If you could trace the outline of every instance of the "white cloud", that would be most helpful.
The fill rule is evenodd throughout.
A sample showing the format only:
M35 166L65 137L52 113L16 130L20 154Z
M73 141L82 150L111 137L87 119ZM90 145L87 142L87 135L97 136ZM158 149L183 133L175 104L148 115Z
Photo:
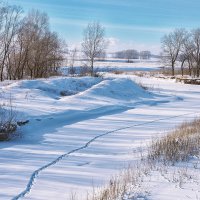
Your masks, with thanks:
M148 50L155 54L159 54L160 52L160 44L150 44L140 43L132 41L122 41L117 38L110 37L112 38L107 38L107 40L109 43L108 50L109 52L113 52L127 49L134 49L139 51Z
M156 27L140 26L132 25L116 24L105 24L104 27L110 29L123 29L133 31L139 31L148 32L152 32L167 33L172 31L173 30L172 28L164 27Z

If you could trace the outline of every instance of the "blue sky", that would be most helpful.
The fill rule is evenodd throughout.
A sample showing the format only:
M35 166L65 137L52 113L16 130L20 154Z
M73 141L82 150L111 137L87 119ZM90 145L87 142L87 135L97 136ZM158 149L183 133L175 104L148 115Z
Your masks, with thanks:
M83 29L87 24L88 22L95 21L99 21L106 29L106 36L110 41L110 51L126 48L133 48L141 50L148 49L154 52L159 52L160 38L166 33L176 28L184 27L187 28L193 28L200 27L200 0L8 0L8 4L14 4L21 5L24 9L25 12L33 8L44 11L49 15L52 29L60 33L61 36L66 40L68 44L78 44L81 42Z

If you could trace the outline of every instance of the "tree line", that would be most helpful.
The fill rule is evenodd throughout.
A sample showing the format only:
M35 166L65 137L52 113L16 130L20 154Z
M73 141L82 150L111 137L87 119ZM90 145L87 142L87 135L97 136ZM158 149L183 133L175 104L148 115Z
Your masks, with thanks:
M55 72L57 67L63 61L64 57L65 43L59 38L57 33L50 30L48 17L46 13L39 12L38 10L33 10L29 12L26 16L23 15L23 11L21 7L17 6L13 6L2 4L0 6L0 80L2 81L6 79L14 80L18 79L31 78L35 78L48 77L50 74Z
M31 10L25 17L21 7L17 6L0 3L0 81L7 80L18 80L28 78L34 79L39 78L48 77L53 74L57 73L59 67L63 64L67 57L67 55L72 57L71 62L70 60L72 73L73 73L73 67L78 49L75 49L71 52L68 51L66 42L60 38L57 33L50 30L49 19L47 14L36 10ZM87 63L86 64L91 75L94 75L94 65L95 59L104 56L107 45L105 38L105 29L101 24L97 22L89 23L83 32L83 38L81 51Z
M131 60L136 59L150 59L151 57L151 52L149 51L142 51L140 52L136 50L132 49L128 49L128 50L119 51L115 53L115 58L125 59L128 61L126 62L131 62Z
M182 77L184 74L184 67L187 67L190 76L196 77L200 77L200 28L198 28L189 31L185 29L177 29L168 34L167 34L161 39L163 53L162 58L167 64L171 66L172 76L176 75L175 74L175 71L176 63L179 62L181 63L181 69Z

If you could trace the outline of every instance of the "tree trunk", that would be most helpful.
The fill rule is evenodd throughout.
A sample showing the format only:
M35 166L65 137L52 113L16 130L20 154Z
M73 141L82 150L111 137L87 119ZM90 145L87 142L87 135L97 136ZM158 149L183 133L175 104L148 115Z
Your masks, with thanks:
M173 62L172 62L172 76L176 75L175 74L175 65L174 67L175 63Z
M192 76L191 66L189 62L189 75Z
M184 74L184 69L183 68L185 61L184 59L181 64L181 69L182 77Z
M199 77L200 73L199 64L197 66L196 72L196 76Z
M1 66L0 79L2 83L3 80L3 66Z
M94 58L92 58L91 63L91 76L95 75L94 74Z

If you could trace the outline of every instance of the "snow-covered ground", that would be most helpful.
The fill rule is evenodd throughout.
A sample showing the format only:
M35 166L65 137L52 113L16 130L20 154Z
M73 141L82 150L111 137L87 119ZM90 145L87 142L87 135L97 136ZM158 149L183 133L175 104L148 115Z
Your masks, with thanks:
M9 81L1 83L0 89L2 99L7 99L11 96L15 108L20 119L28 119L30 123L18 129L18 136L10 141L0 143L0 200L12 199L45 200L70 199L70 195L75 192L78 199L84 199L88 191L92 191L93 187L100 186L107 182L112 175L116 174L128 164L136 162L140 157L141 148L157 135L164 134L185 120L192 120L200 115L200 86L186 85L169 80L121 75L106 74L105 79L88 77L82 78L57 78L21 81ZM165 179L154 180L154 175L148 189L150 193L148 199L167 199L161 196L173 187L170 183L164 184ZM168 198L173 200L182 199L194 199L194 196L200 197L199 190L195 187L187 187L187 189L173 190L176 194L168 192ZM163 185L166 191L155 189L156 185ZM149 90L144 90L139 84L149 87Z
M150 71L155 70L163 66L159 59L153 59L153 58L149 60L144 60L136 59L131 61L133 62L127 62L127 60L123 59L110 59L106 60L103 62L98 62L96 63L96 67L100 69L98 70L104 70L104 71L108 70L125 71Z
M147 175L142 177L142 180L140 180L137 188L133 188L129 195L128 200L133 199L130 197L138 194L139 192L138 199L146 200L144 199L153 200L187 200L185 199L200 200L200 173L199 175L200 167L200 159L196 158L191 160L188 162L178 164L174 166L170 166L162 165L159 166L155 169L151 171Z
M149 60L145 60L135 59L131 61L133 62L127 62L127 60L125 59L115 59L111 58L103 61L99 61L95 62L95 66L94 70L98 72L102 72L117 71L122 72L143 71L152 71L160 69L164 65L159 61L161 60L156 58L152 58ZM74 62L74 68L76 72L76 73L80 73L82 66L84 66L88 63L87 62L79 60L78 60ZM69 73L69 66L65 67L63 67L61 68L61 72L66 75ZM70 60L69 63L70 65Z

